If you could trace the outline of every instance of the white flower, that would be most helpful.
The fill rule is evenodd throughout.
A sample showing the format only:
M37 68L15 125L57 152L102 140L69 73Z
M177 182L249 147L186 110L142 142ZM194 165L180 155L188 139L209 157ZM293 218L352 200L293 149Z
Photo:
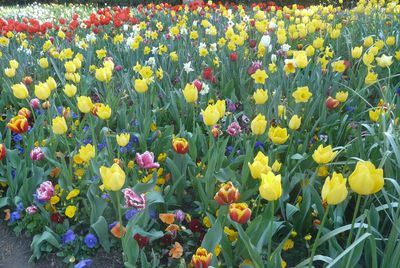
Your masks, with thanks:
M125 24L123 25L123 29L125 32L128 31L129 27L129 25Z
M271 42L271 37L268 35L263 35L260 41L260 42L264 47L265 48L269 47L269 46Z
M202 42L201 42L199 46L199 49L204 48L206 48L206 44Z
M158 51L158 47L152 47L151 52L152 54L156 54Z
M287 44L283 44L282 46L282 50L285 52L289 51L291 47L291 46Z
M277 58L276 54L271 54L271 62L275 63L277 60Z
M185 72L188 73L192 72L193 71L195 70L191 67L191 61L190 61L186 63L184 63L184 67L183 67Z
M199 93L202 95L206 95L209 91L209 86L205 83L203 81L202 88L202 89Z
M210 51L212 52L216 52L217 50L217 44L216 43L212 43L210 46Z
M187 28L183 27L182 27L180 31L180 34L183 35L187 35L188 33L188 32Z
M272 30L277 28L277 24L275 22L271 21L269 24L269 29L271 29Z
M155 63L155 58L154 57L150 57L148 60L147 62L146 60L146 64L151 65L153 68L155 66L156 62Z

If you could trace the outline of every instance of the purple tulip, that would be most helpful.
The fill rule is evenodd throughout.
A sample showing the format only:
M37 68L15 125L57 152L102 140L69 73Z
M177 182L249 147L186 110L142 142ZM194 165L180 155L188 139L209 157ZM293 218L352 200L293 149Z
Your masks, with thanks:
M241 133L241 129L240 125L236 122L232 122L228 127L227 132L230 136L235 136Z
M42 183L36 191L36 197L38 201L45 202L49 201L54 194L54 186L53 186L51 181L46 181Z
M142 168L147 169L157 168L161 165L158 164L160 163L154 162L154 153L147 151L142 154L136 153L136 161L138 165Z
M35 98L30 101L30 105L31 105L33 109L38 109L40 106L40 100L36 98Z
M31 160L37 161L43 159L44 157L44 153L42 151L41 147L35 147L35 148L31 150L30 155Z
M139 195L135 193L133 189L129 188L126 188L122 190L125 200L125 207L128 208L135 208L139 210L144 209L146 206L146 199L144 194Z
M32 205L30 206L25 209L26 213L30 214L28 215L32 215L36 213L37 213L38 209L35 205Z

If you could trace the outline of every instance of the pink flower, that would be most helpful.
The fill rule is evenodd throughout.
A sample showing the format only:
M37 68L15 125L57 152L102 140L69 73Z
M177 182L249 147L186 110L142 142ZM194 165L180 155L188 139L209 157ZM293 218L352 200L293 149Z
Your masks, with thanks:
M44 181L39 187L36 192L36 196L37 200L41 202L45 202L49 201L54 194L54 186L53 186L51 181Z
M136 153L136 161L138 165L142 168L147 169L157 168L161 165L158 164L160 163L154 162L154 154L151 152L147 151L142 154Z
M32 108L34 109L38 109L40 106L40 100L36 98L35 98L31 100L30 103Z
M241 129L240 125L236 122L232 122L228 127L227 132L230 136L235 136L241 133Z
M39 147L35 147L35 148L31 150L30 155L31 160L37 161L43 159L44 157L44 153L43 153L41 148Z
M34 205L32 205L28 207L24 210L29 214L32 215L36 213L38 210L36 206Z
M143 194L139 195L135 193L133 189L129 188L126 188L122 190L125 200L125 207L128 208L135 208L139 210L144 209L146 206L146 202L145 195Z

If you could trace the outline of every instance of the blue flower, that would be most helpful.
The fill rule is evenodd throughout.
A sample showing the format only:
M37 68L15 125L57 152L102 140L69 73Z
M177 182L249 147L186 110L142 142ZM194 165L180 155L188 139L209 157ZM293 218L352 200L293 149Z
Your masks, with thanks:
M231 154L233 150L233 146L227 146L225 151L225 155L227 156Z
M91 249L95 247L97 244L97 240L96 236L90 233L85 236L84 241L87 247Z
M89 130L89 126L87 124L85 127L84 125L83 131L85 132Z
M23 139L23 138L20 134L16 134L14 135L13 136L13 141L17 143L18 142L22 141Z
M82 268L92 266L90 265L94 262L90 259L84 259L86 260L82 260L73 267L76 268Z
M17 203L17 211L21 212L22 211L24 210L23 204L21 201Z
M255 151L256 150L260 150L264 149L264 143L260 141L256 141L256 142L254 146Z
M125 217L127 221L128 219L128 221L136 215L138 211L138 210L134 208L126 212Z
M75 240L76 236L73 231L73 230L70 229L63 235L62 240L62 244L65 245Z
M139 140L137 136L136 135L132 135L130 140L134 143L134 144L139 145Z
M14 223L13 222L20 219L21 217L20 213L19 211L15 211L11 213L10 218L10 223Z
M71 116L73 119L77 119L78 117L78 116L73 110L71 113Z
M155 219L157 219L157 212L153 209L152 208L149 212L149 214L150 218Z
M118 221L116 221L112 222L111 225L110 223L108 227L110 228L108 229L111 229L116 225L118 224Z
M92 139L90 138L88 138L83 141L83 142L85 145L90 144L92 144Z
M105 148L107 144L106 141L102 141L102 142L98 144L98 150L100 151L104 148Z

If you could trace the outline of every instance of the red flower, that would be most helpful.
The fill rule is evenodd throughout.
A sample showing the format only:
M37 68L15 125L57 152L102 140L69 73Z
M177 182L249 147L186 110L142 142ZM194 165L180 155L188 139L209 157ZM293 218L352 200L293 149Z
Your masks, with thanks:
M188 228L193 232L201 232L203 229L203 227L201 223L198 219L194 219L188 224Z
M197 79L193 81L193 85L195 86L199 93L202 89L202 84L200 80Z
M0 144L0 162L6 155L6 148L4 144Z
M203 77L206 81L207 80L211 81L213 77L213 71L211 67L208 67L204 69L203 72Z
M51 216L51 221L55 223L60 223L60 224L64 222L64 218L60 213L56 212L57 213L53 213Z
M8 128L12 131L19 134L23 133L27 131L28 131L28 127L29 127L27 118L23 117L25 116L17 115L11 119L7 125Z
M326 100L326 107L331 110L332 110L338 107L340 103L340 101L329 96Z
M257 44L257 41L255 39L251 39L250 41L249 39L249 47L251 48L255 48Z
M134 237L134 238L138 243L140 248L142 248L148 244L149 240L149 238L145 236L143 236L139 234L135 234Z
M251 215L251 211L247 204L245 203L234 203L229 206L229 215L232 220L240 224L244 224L250 219Z
M238 57L236 52L232 52L230 55L230 59L232 62L236 62L237 61L237 57Z

